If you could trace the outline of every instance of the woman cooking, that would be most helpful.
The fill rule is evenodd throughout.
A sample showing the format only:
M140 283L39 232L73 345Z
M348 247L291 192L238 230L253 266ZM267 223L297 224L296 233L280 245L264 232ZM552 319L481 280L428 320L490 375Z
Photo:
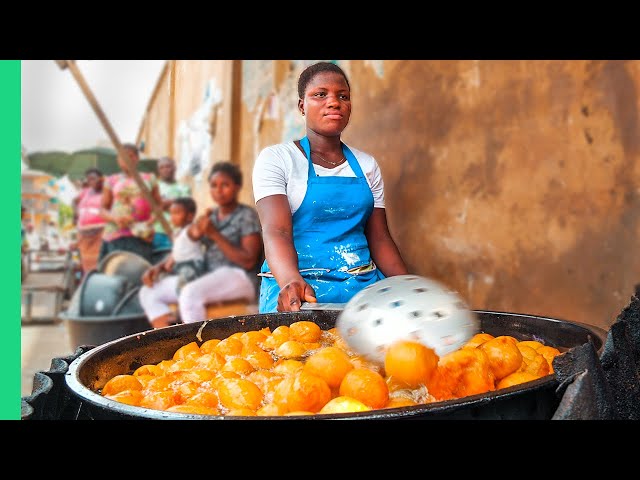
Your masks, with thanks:
M263 230L266 261L262 264L259 312L298 311L303 302L344 303L363 288L389 276L408 274L407 268L388 229L384 201L384 187L379 165L371 155L344 144L341 140L341 134L348 124L351 112L351 90L346 75L339 66L324 61L307 67L298 79L298 110L306 120L306 136L300 140L274 145L263 149L256 160L253 172L253 188L257 210Z

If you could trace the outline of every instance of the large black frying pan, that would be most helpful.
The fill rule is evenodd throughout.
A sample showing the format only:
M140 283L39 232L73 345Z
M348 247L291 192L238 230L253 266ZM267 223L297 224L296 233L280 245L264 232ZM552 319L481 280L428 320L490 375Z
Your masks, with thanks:
M175 350L195 340L200 344L212 338L223 339L234 333L260 329L266 327L272 329L299 321L313 321L324 330L334 327L339 311L308 311L227 317L193 324L185 324L143 332L118 339L91 349L72 362L66 375L66 383L71 392L88 410L94 419L184 419L267 420L290 419L293 417L231 417L198 415L168 412L131 406L108 399L97 393L109 379L118 374L129 374L142 365L158 363L163 360L172 358ZM558 382L554 374L527 383L464 398L414 406L345 414L329 414L294 417L302 419L429 419L550 419L558 406L560 398L555 392ZM602 350L607 334L602 329L584 324L531 315L476 310L483 331L495 336L509 335L521 340L537 340L563 351L591 342L599 354Z

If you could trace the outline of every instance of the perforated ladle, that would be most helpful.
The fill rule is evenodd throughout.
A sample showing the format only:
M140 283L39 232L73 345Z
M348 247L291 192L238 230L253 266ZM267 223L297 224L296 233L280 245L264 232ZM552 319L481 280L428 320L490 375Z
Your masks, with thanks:
M400 275L386 278L365 288L352 297L344 306L336 321L336 329L353 350L380 364L384 363L384 356L389 345L396 341L404 339L417 341L433 349L439 357L460 348L480 330L479 320L459 294L441 283L431 279L415 275ZM329 309L339 309L338 304L330 304Z

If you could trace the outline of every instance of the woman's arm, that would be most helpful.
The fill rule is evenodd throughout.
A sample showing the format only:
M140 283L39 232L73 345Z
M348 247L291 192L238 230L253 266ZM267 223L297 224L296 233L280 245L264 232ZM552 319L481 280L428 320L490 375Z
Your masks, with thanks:
M175 262L174 262L172 254L170 253L161 261L145 270L141 278L142 283L150 288L154 284L157 279L159 274L164 271L170 272Z
M116 223L113 216L111 214L111 209L113 202L113 195L111 189L105 184L103 187L101 203L101 215L105 221L109 222Z
M126 228L133 222L133 218L129 215L121 216L117 216L112 214L111 210L113 203L113 194L110 188L107 185L103 186L102 199L102 204L101 215L103 219L107 222L115 223L119 228Z
M168 211L170 204L171 206L172 200L170 199L165 201L160 194L158 183L153 183L150 192L151 197L153 198L154 202L158 207L159 212L163 212L166 210ZM150 225L156 222L156 221L160 222L160 220L156 214L154 209L152 207L152 213L147 223Z
M386 210L383 208L374 208L372 213L365 227L365 233L369 246L372 259L386 277L405 274L409 273L397 247L389 231L386 216Z
M207 208L204 213L195 219L189 226L187 230L187 234L192 241L198 241L204 236L206 231L208 230L211 223L210 216L212 212L212 208Z
M306 283L298 271L298 259L293 240L292 219L290 208L286 195L277 194L262 198L256 204L256 206L262 227L265 251L265 256L270 267L272 273L281 289L278 301L278 311L298 311L302 301L316 302L315 293L310 285Z
M79 204L81 200L85 193L85 190L82 190L78 195L73 198L72 202L73 220L73 225L77 225L79 217Z

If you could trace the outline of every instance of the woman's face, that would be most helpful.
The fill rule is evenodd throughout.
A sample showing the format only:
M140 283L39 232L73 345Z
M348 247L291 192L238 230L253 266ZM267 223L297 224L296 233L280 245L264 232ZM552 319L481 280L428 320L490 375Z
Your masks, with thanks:
M139 156L130 150L124 147L123 152L126 155L129 162L134 170L136 169L139 162ZM122 156L118 153L117 160L118 164L123 172L129 172L128 168L127 163Z
M307 128L324 136L333 136L340 135L349 122L351 110L350 90L344 77L336 72L323 72L316 75L308 84L303 99L299 100L298 105L301 112L305 115Z
M164 181L169 182L174 180L176 167L174 162L167 159L165 159L158 161L158 167L157 165L158 172L158 176Z
M91 173L86 177L87 185L88 187L96 191L97 191L101 190L103 182L103 177L95 173Z
M227 174L223 172L216 172L209 180L211 198L219 205L222 206L233 204L237 202L237 198L241 187L233 181L233 179Z

